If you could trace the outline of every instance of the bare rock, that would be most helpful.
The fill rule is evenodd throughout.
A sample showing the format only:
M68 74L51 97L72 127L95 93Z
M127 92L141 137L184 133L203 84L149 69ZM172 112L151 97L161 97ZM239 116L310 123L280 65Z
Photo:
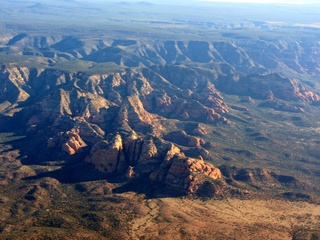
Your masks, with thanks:
M87 146L87 145L82 139L79 135L78 131L74 129L72 131L62 132L59 133L56 137L48 139L47 146L48 148L61 147L63 151L70 155L72 155L80 151L81 149L82 148Z
M118 120L117 121L120 126L126 126L138 132L149 133L147 132L151 133L153 128L152 125L152 121L155 117L153 115L146 111L138 95L134 95L127 97L123 102L119 110L118 116Z
M66 132L70 131L75 133L79 135L83 141L91 145L103 139L103 137L105 133L98 125L89 123L89 122L82 117L74 117L74 118L67 116L61 116L56 119L52 125L52 129L53 131L58 133L58 135L61 135L61 132Z
M94 164L99 171L107 173L115 173L119 174L127 179L134 179L143 176L148 176L150 181L160 182L171 187L176 187L188 193L191 184L194 192L199 184L193 183L195 178L201 179L206 177L213 180L218 179L222 177L220 170L209 163L206 163L200 155L198 159L185 157L181 150L173 144L162 140L154 136L149 135L145 137L141 137L134 135L123 138L118 134L109 141L104 140L99 142L92 147L90 154L85 160ZM197 139L193 137L192 139Z
M300 107L289 105L284 105L280 107L279 110L290 112L299 113L304 113L304 109Z
M168 134L164 135L164 139L168 141L170 141L183 146L196 147L200 147L203 142L203 141L201 138L188 135L185 131L173 131L175 132L171 132Z
M114 173L117 170L122 170L127 167L126 164L123 152L122 153L123 148L121 135L117 134L110 142L108 142L104 140L99 142L92 147L90 154L86 159L87 162L90 162L94 164L96 168L97 169L102 172L110 173Z
M32 95L32 90L27 85L28 80L29 76L29 69L25 67L12 67L10 68L5 68L0 71L1 86L0 87L0 103L1 103L7 100L11 103L19 102L23 102L27 100L30 96L31 93Z
M152 171L149 175L150 180L152 181L165 182L165 179L168 173L169 168L170 168L172 163L172 159L176 156L179 156L184 157L184 155L179 148L173 145L174 144L170 144L166 146L166 150L165 155L160 165Z
M196 180L200 177L206 176L214 180L222 178L222 175L220 170L209 163L206 163L202 160L191 158L187 158L175 157L172 161L170 168L168 171L166 179L166 184L178 187L182 187L186 190L194 192L197 187L191 183ZM188 188L192 185L192 189Z

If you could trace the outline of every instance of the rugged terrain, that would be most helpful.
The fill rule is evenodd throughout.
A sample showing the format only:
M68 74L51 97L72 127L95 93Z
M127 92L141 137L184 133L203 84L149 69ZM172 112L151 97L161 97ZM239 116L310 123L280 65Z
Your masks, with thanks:
M110 36L102 35L98 26L84 25L82 34L68 24L63 28L58 24L50 31L44 31L40 25L33 26L16 24L17 16L9 14L10 1L5 1L6 7L0 14L8 14L7 24L1 25L3 31L0 36L0 211L0 239L266 239L320 239L319 210L320 196L319 137L320 89L319 82L320 60L319 29L310 23L295 25L291 22L273 23L266 21L243 20L246 24L228 24L201 22L201 28L192 28L189 35L182 31L198 22L174 20L160 22L150 20L140 26L142 32L131 34L110 29ZM36 21L39 16L49 13L50 3L30 5L28 1L17 5L16 11L26 17L33 8L39 10L27 21ZM122 25L128 27L127 22L136 21L138 5L150 10L154 4L140 3L132 4L131 19L123 19ZM66 10L76 8L81 12L85 11L77 1L60 3L65 7L59 18L64 19ZM167 5L155 11L166 20ZM121 21L116 17L108 20L108 26L115 27ZM152 35L160 23L162 27L158 39ZM203 30L220 30L203 38ZM75 16L71 15L69 24L77 22ZM120 3L113 3L111 9Z

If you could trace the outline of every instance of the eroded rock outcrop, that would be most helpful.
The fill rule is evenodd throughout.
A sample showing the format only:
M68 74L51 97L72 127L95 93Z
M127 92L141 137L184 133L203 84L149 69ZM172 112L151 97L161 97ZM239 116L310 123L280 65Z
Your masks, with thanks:
M3 68L0 73L0 78L2 82L0 86L1 93L0 96L0 102L7 100L12 104L25 101L29 98L32 91L32 90L28 85L29 77L30 73L28 68L24 67L14 67L10 68Z
M73 131L61 132L56 136L48 139L48 143L47 144L48 148L52 148L59 147L65 152L70 155L72 155L78 152L83 148L87 146L87 145L82 139L79 135L78 131L75 129L71 130Z
M194 147L199 147L204 143L202 139L201 138L188 135L185 131L174 131L164 135L164 139L168 141L170 141L183 146Z
M121 136L118 133L110 142L103 140L97 143L93 146L91 150L90 155L86 160L94 164L96 168L100 171L108 173L113 173L116 171L122 172L120 171L127 167L125 163L125 161L123 153L123 145Z
M215 180L223 177L219 169L215 167L211 164L207 163L202 160L191 158L175 157L172 161L172 163L167 173L165 181L168 185L172 186L181 187L188 190L190 193L194 193L201 185L199 179L205 176Z
M121 174L129 178L136 178L147 175L150 181L160 182L167 185L188 191L191 184L196 178L203 177L207 177L213 180L223 178L220 170L209 163L204 162L203 159L197 159L185 157L183 153L175 146L172 143L166 142L156 137L150 136L145 138L137 137L130 137L123 139L118 133L110 142L102 141L93 146L90 154L86 159L86 161L93 163L98 170L107 173L114 173ZM193 190L197 186L193 184Z
M182 120L192 120L205 122L226 121L221 115L228 112L228 106L222 101L223 99L220 93L216 89L212 82L212 78L214 78L214 73L200 72L191 68L184 68L177 66L159 66L151 68L153 71L146 69L143 70L144 75L148 78L153 89L150 93L141 98L142 101L147 111L154 112L165 117L176 118Z
M134 130L142 132L152 132L152 119L154 119L154 116L146 111L138 96L136 95L132 95L124 100L119 110L118 119L118 124L121 125L127 126L133 129Z
M272 99L276 98L288 101L318 101L320 98L318 95L311 91L310 87L300 83L297 80L280 76L279 74L253 74L251 75L237 76L219 79L216 85L218 89L226 93L244 96L249 96L253 98L260 99Z

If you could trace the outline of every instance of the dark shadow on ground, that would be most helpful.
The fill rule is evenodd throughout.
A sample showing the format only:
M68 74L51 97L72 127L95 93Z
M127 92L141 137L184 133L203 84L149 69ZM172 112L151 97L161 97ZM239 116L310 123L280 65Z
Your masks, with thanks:
M140 194L144 194L147 198L176 197L186 196L185 192L177 189L173 189L162 183L151 181L148 175L145 175L134 178L127 178L125 173L106 174L97 170L94 165L85 161L86 157L89 153L90 148L85 148L79 153L70 156L66 154L61 154L61 149L47 149L47 139L46 135L37 133L38 134L29 134L27 137L4 143L10 145L14 149L19 150L21 156L20 160L23 165L59 166L59 169L52 171L41 172L34 176L24 178L25 181L31 181L49 177L56 179L61 183L68 184L75 184L103 180L113 184L118 187L113 189L113 193L118 194L132 191Z

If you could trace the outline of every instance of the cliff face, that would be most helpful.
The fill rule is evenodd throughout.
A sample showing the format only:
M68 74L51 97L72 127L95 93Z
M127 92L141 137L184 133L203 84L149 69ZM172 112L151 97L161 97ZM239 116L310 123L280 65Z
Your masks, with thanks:
M135 138L129 137L124 139L118 134L111 139L110 142L104 141L99 142L92 147L90 154L86 159L86 161L93 163L99 171L121 175L125 175L128 179L138 178L142 175L147 175L150 181L159 182L175 188L193 193L200 187L202 182L198 180L207 177L213 180L223 178L220 170L209 163L205 163L202 159L186 158L179 148L168 142L166 142L156 137L148 136L145 138Z

